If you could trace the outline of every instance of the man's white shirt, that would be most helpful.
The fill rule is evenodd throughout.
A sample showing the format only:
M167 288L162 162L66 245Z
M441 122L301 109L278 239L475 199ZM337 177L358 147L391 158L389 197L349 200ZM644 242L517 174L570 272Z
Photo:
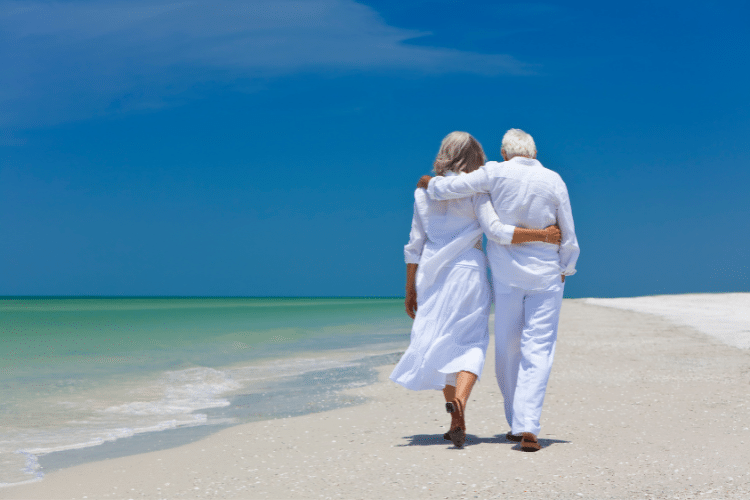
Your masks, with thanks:
M496 286L503 285L532 290L545 289L560 279L560 275L571 275L576 272L575 265L580 251L576 237L568 193L564 182L558 174L546 168L538 160L522 157L515 157L505 162L489 162L479 169L469 174L447 177L435 177L430 181L427 191L432 200L445 200L466 197L476 193L490 193L492 203L500 222L506 225L532 229L542 229L556 223L560 227L562 238L560 245L538 242L515 244L501 244L488 237L487 252Z

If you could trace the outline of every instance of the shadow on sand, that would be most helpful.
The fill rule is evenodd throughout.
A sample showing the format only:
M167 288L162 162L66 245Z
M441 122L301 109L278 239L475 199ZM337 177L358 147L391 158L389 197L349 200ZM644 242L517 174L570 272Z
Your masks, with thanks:
M419 435L407 436L403 438L409 441L404 444L395 445L399 447L412 446L424 446L439 445L453 447L451 443L443 438L442 434L417 434ZM513 450L521 451L520 443L507 440L504 434L496 435L493 437L481 437L471 434L467 434L464 447L485 443L492 444L505 444L513 446ZM539 438L538 440L543 450L553 444L570 443L565 440Z

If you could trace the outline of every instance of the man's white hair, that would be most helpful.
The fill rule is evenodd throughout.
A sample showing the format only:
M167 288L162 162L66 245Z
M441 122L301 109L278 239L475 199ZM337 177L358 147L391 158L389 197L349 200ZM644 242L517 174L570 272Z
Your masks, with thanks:
M537 151L533 137L529 134L519 129L510 129L505 134L502 140L501 150L504 150L508 160L516 156L520 156L534 158Z
M459 131L454 131L449 134L443 139L440 149L433 165L436 175L443 176L447 171L462 172L470 172L475 170L482 166L487 160L482 147L476 139L468 133Z

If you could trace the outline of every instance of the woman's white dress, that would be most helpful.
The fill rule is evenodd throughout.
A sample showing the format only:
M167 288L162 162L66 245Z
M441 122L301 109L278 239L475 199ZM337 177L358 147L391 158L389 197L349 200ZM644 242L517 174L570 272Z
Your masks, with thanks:
M409 346L390 376L393 381L411 390L442 389L450 375L465 370L481 376L489 339L488 325L491 297L487 276L486 258L480 247L483 229L493 240L509 244L515 227L500 223L487 194L479 194L465 198L446 201L431 200L424 189L416 189L410 242L405 247L405 259L407 263L419 263L416 280L418 309L413 325Z

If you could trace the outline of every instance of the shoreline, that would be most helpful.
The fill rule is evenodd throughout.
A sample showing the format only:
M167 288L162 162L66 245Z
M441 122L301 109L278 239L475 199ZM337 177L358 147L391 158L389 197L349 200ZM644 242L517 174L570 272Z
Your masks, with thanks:
M174 300L170 299L98 300L60 298L56 300L3 300L0 324L5 350L0 369L3 400L0 419L4 428L0 452L0 487L33 479L40 471L68 464L61 459L49 468L50 459L74 450L79 458L90 454L107 457L97 445L119 441L116 448L136 434L195 433L194 426L245 422L269 417L268 401L252 397L270 391L276 396L269 411L294 415L310 411L304 400L312 396L301 392L290 383L303 373L310 374L310 393L316 392L321 380L339 387L372 378L371 374L354 373L362 358L371 354L402 351L408 343L410 321L403 312L403 301L374 299L285 300L253 299ZM314 400L315 412L334 407L329 396L321 403ZM231 405L230 398L243 399L241 404ZM251 404L257 409L251 413L246 408Z
M261 361L271 370L278 361L285 361L317 359L325 363L318 369L308 369L300 373L281 374L262 381L255 389L262 388L263 392L237 393L223 395L230 402L227 406L199 409L193 413L207 415L208 424L184 425L157 431L139 432L129 436L106 441L98 445L76 447L37 455L30 452L22 452L27 458L26 468L38 476L88 463L175 448L210 436L222 430L255 421L265 421L287 416L297 416L323 412L358 404L362 404L364 400L345 395L343 389L349 386L369 385L377 382L377 367L397 361L404 350L389 344L364 346L371 350L368 354L345 348L326 353L321 351L303 352L289 358L267 359ZM31 477L26 481L0 485L0 490L20 485L43 481L43 477ZM333 392L316 384L307 384L307 378L324 379ZM305 384L305 392L294 391L293 386ZM275 394L275 398L262 399L266 393ZM235 364L224 368L230 370L244 364Z
M0 488L0 498L192 498L221 495L236 498L443 498L450 496L517 498L749 498L750 493L750 352L722 344L719 340L653 315L588 304L582 299L564 300L558 346L542 417L541 452L521 453L515 443L506 442L502 400L493 377L494 356L491 344L482 381L476 386L467 409L468 440L462 451L441 439L449 423L439 391L410 392L387 380L393 365L379 366L377 383L341 391L345 396L367 399L364 404L292 417L235 425L179 447L87 463L49 473L41 482Z

